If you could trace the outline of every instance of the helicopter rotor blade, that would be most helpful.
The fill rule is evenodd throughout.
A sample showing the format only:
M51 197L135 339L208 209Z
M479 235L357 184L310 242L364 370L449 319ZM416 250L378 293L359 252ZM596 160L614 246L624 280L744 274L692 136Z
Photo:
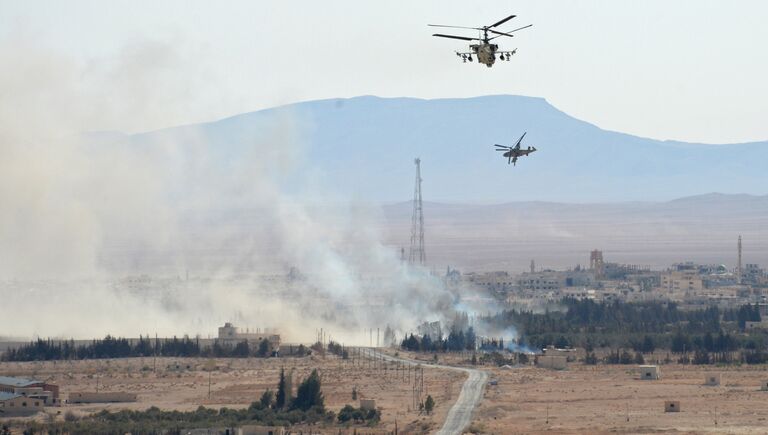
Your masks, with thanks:
M521 143L523 139L527 133L528 132L524 132L524 133L517 142L516 146L519 146Z
M445 25L439 25L429 24L427 25L432 27L451 28L467 29L478 30L483 30L482 28L474 27L457 26Z
M498 35L492 39L498 38L496 37L503 36L514 37L514 35L508 33L496 31L492 29L488 29L488 31L494 33Z
M478 38L473 38L457 36L452 35L440 34L434 34L431 36L440 37L454 39L465 40L467 41L478 40Z
M505 32L496 32L499 33L503 33L507 34L511 33L528 28L533 26L533 24L530 24L525 26L517 28L513 30Z
M510 20L511 19L516 17L516 15L511 15L501 20L496 23L489 26L488 26L489 28L496 27Z
M501 32L490 29L487 31L492 32L497 34L498 35L491 38L488 40L492 40L497 38L501 36L506 36L511 37L515 36L510 34L510 33L530 27L532 27L532 24L507 32Z

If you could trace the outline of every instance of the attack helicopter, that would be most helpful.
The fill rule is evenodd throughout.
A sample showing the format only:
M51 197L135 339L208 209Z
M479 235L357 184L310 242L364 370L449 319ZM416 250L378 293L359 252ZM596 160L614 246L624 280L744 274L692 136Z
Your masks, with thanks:
M497 148L496 151L502 151L504 152L503 156L508 158L508 164L513 164L513 166L516 166L516 162L519 157L526 156L538 150L534 147L528 146L526 150L521 148L521 143L527 132L524 133L517 142L515 146L511 147L495 144Z
M478 30L480 33L478 38L473 38L461 36L442 34L433 34L433 36L438 37L470 41L479 41L479 43L469 45L471 51L467 52L456 52L457 57L462 58L463 62L473 61L473 56L477 57L478 62L484 64L488 67L491 68L497 59L509 61L511 56L515 54L517 49L509 51L499 50L498 45L490 42L502 36L513 37L511 33L533 26L530 24L507 32L503 32L493 29L516 17L516 15L511 15L491 25L482 27L472 27L441 25L430 24L427 26L436 27L466 29ZM489 32L496 35L494 36L489 36Z

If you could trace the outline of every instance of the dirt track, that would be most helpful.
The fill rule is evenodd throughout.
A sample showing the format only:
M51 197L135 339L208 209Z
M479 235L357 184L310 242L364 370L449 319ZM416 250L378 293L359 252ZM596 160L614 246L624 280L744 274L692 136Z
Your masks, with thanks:
M442 427L436 434L443 435L462 434L471 423L473 414L483 397L484 388L488 378L488 374L481 370L436 364L429 364L429 367L452 371L458 371L466 373L468 376L462 387L459 397L448 413ZM380 356L388 360L404 362L413 365L418 365L423 363L420 361L399 357L393 357L374 350L375 356Z

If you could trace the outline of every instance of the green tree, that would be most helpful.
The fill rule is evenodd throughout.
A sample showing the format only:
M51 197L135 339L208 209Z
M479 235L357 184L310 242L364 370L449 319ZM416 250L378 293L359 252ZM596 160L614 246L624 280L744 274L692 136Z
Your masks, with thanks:
M596 356L594 352L590 353L587 353L585 357L584 363L587 365L596 365L598 361Z
M428 415L433 411L435 404L435 402L431 395L428 395L425 401L424 405L424 409Z
M257 356L262 357L267 357L269 354L269 343L267 339L262 339L259 343L257 351Z
M337 416L338 421L342 423L346 422L352 419L355 408L348 404L347 404L340 410Z
M632 364L633 360L632 356L626 349L624 350L623 350L619 358L619 364Z
M281 409L285 408L288 404L287 389L287 383L284 368L281 368L280 376L279 380L277 393L275 403L275 409Z
M636 352L635 355L634 360L635 364L645 364L645 361L642 353L640 352Z
M250 354L250 348L248 343L245 339L237 344L232 352L233 356L240 357L248 357Z
M518 358L518 363L521 364L528 364L529 362L529 358L527 354L523 353L519 353L517 354Z
M274 393L270 390L269 389L265 391L261 397L260 402L262 409L266 409L272 407L274 400Z
M588 353L590 353L594 351L594 346L592 342L591 338L587 338L585 345L585 351Z
M647 334L644 338L642 346L642 352L645 353L653 353L656 347L652 337L648 335Z
M304 380L299 386L297 390L297 394L292 406L294 409L298 409L306 411L314 407L324 410L324 398L321 389L321 382L320 377L316 369L314 369L307 379Z

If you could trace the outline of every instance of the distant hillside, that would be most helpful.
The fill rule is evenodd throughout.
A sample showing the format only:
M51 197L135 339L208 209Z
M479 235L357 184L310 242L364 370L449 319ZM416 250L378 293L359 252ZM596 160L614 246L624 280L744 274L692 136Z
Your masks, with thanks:
M424 193L429 200L459 202L559 201L571 202L656 201L711 192L763 194L768 190L768 171L764 170L768 155L768 142L724 145L707 145L653 140L604 130L563 113L541 98L514 96L490 96L462 99L423 100L408 98L365 97L307 102L240 115L214 122L130 136L131 144L148 145L169 137L202 136L223 160L237 158L252 141L274 141L276 132L289 130L299 135L306 144L306 168L333 191L375 201L393 201L407 199L412 192L413 158L420 155L423 163ZM524 131L528 131L525 144L535 146L540 150L530 157L521 159L517 167L508 166L492 147L494 143L513 144ZM103 133L99 139L114 138Z
M708 194L665 202L637 202L604 204L573 204L534 202L522 202L493 205L471 205L424 203L428 260L435 268L450 265L471 270L526 270L532 258L541 267L560 268L588 263L589 250L603 249L606 261L646 265L662 269L676 262L689 261L723 264L734 267L736 263L736 241L739 234L744 237L744 263L768 264L768 196ZM384 206L386 244L408 247L412 205L408 202Z
M603 130L567 115L540 98L513 96L488 96L475 98L430 100L366 97L307 102L240 115L214 122L128 136L107 132L90 135L93 146L161 147L168 141L190 145L190 151L206 151L184 163L185 154L168 154L168 172L181 171L180 166L213 166L223 175L239 161L257 162L259 170L272 171L285 191L309 192L318 204L330 204L350 197L357 203L373 205L409 199L413 193L414 156L422 160L429 265L440 268L450 265L473 270L525 270L532 258L542 267L563 267L587 263L589 249L604 249L607 261L645 264L660 267L687 260L735 265L735 245L738 234L745 236L745 262L768 264L768 197L764 196L768 188L768 142L725 145L709 145L659 141ZM195 216L181 218L189 239L171 248L181 252L148 254L141 247L119 239L106 241L103 261L118 269L156 267L171 258L187 258L202 268L208 264L237 264L244 269L269 266L239 252L243 238L258 233L261 213L241 203L240 209L211 209L204 197ZM382 216L364 224L381 228L386 244L398 249L408 244L411 207L407 202L384 206ZM493 143L512 144L526 130L526 145L534 145L541 151L520 160L517 167L508 166L493 148ZM178 181L173 194L197 199L195 185L221 182L192 172L190 182ZM258 245L278 267L285 267L264 242ZM271 150L284 146L289 155L276 160ZM226 243L213 239L211 228L228 237ZM296 161L298 171L285 171L286 164ZM261 144L254 155L253 143ZM295 150L288 143L301 144Z

